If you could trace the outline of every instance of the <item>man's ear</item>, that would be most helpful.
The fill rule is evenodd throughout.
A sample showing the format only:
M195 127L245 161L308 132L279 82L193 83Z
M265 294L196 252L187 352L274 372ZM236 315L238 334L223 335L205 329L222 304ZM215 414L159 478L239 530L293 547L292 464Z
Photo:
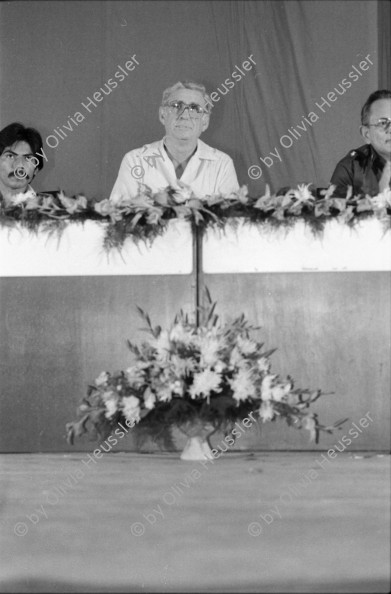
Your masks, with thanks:
M371 142L369 138L369 129L367 126L361 125L360 128L360 132L362 137L363 137L367 144L370 144Z
M161 105L159 108L159 120L164 126L165 124L165 112L163 107Z
M202 129L202 133L203 132L208 128L210 119L210 115L209 114L205 114L202 116L204 121L203 120L201 131Z

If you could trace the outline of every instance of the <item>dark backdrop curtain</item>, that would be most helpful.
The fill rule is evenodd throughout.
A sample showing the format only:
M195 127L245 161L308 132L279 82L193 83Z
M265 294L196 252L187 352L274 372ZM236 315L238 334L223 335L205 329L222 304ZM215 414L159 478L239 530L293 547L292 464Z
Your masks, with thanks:
M379 88L384 89L391 89L391 44L390 40L391 32L391 0L379 0L378 5L379 38Z
M360 145L359 126L360 109L370 92L378 88L380 64L386 64L378 54L378 24L377 3L364 1L290 1L276 1L44 2L10 2L0 4L1 24L1 96L0 127L16 120L38 128L46 140L50 135L63 134L53 149L44 141L48 161L36 180L35 189L63 189L70 193L83 192L98 199L106 197L112 188L123 154L129 150L162 137L164 132L157 115L163 89L179 80L192 79L204 83L208 89L219 93L210 126L202 138L209 144L227 152L234 158L240 183L248 185L251 194L260 195L268 182L274 191L283 186L312 181L317 186L327 185L336 162L350 149ZM89 112L83 105L134 55L140 64ZM335 101L322 109L316 106L368 55L373 64ZM256 63L251 71L243 70L242 64L251 55ZM253 164L258 167L259 180L249 179L248 170ZM311 111L319 117L312 126L305 122ZM70 120L78 111L85 118L76 125ZM244 74L240 80L232 78L237 66ZM225 94L223 84L228 79L235 84ZM382 49L390 43L383 34Z

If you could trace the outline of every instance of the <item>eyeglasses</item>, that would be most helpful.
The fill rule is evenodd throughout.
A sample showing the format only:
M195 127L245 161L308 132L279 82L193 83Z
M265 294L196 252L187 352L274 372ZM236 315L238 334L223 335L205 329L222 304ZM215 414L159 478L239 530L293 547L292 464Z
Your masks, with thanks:
M165 105L169 110L171 112L175 113L178 117L183 114L187 108L190 118L200 118L204 113L208 112L198 104L194 103L187 104L182 101L173 101Z
M380 118L376 124L366 124L367 127L375 127L380 128L384 131L386 132L390 129L391 125L391 118Z

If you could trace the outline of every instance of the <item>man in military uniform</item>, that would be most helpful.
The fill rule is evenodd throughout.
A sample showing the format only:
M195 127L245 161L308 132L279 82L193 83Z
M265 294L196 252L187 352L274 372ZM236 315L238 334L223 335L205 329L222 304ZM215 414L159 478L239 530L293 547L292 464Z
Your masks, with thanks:
M371 94L364 105L361 112L361 123L360 132L367 143L355 150L349 152L337 165L329 183L336 185L335 195L345 197L349 186L353 187L353 195L367 194L371 196L375 196L386 189L391 187L391 90L380 90Z

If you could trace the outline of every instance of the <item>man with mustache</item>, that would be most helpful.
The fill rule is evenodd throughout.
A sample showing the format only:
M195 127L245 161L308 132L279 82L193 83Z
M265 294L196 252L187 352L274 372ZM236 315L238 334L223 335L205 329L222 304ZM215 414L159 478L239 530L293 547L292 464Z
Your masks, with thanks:
M10 124L0 131L0 197L2 197L6 206L15 203L16 196L28 193L29 197L34 197L35 193L30 183L34 178L37 172L43 168L43 149L42 138L38 131L33 128L27 128L19 123L15 122Z
M366 142L364 146L352 151L337 164L330 183L337 186L333 194L338 196L345 197L349 186L353 187L353 195L366 194L374 196L391 187L391 90L378 90L370 95L363 107L361 113L361 123L360 132Z
M200 198L214 194L228 194L240 190L233 162L228 155L207 145L198 138L208 128L212 104L204 86L194 82L179 82L163 92L162 104L159 109L159 119L165 128L166 134L163 139L128 152L123 158L116 182L111 193L110 200L116 203L137 195L141 183L149 186L154 193L169 186L180 189L186 187Z

